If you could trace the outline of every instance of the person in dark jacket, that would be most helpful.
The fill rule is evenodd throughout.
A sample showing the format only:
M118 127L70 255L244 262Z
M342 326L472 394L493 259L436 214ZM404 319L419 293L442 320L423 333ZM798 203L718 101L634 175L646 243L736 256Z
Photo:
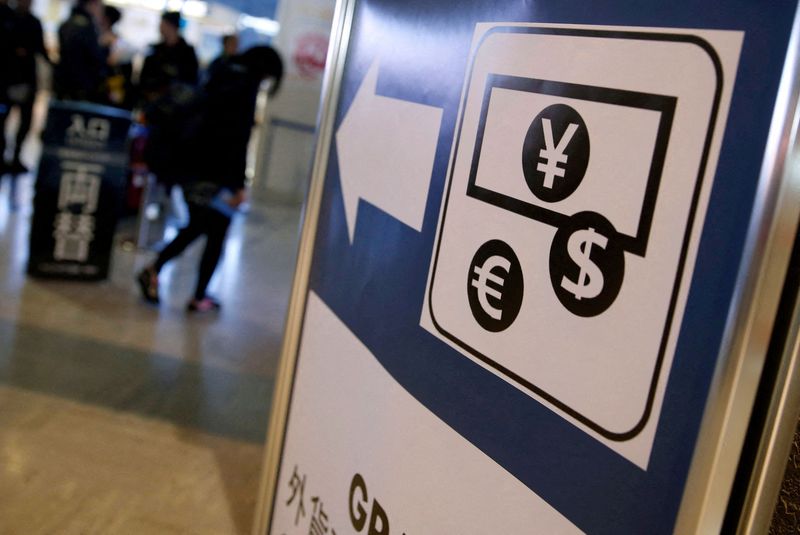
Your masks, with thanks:
M107 59L108 49L100 45L98 31L96 24L102 14L103 6L101 0L78 0L69 17L59 28L60 61L54 72L54 84L57 98L64 100L82 100L96 102L105 102L103 87L107 74Z
M200 93L196 107L197 113L191 115L191 124L186 124L185 129L195 133L183 148L176 148L194 180L184 186L190 217L188 225L162 250L155 262L139 273L138 281L145 299L152 303L158 303L158 273L167 262L179 255L198 237L205 235L207 240L200 262L197 283L193 299L188 304L188 310L204 312L219 309L219 303L206 294L207 287L220 258L232 214L245 199L245 171L247 147L253 125L257 94L262 81L268 77L274 80L270 93L277 91L283 72L283 65L277 53L271 47L259 46L233 58L217 71Z
M37 90L37 80L36 57L38 55L49 61L45 47L41 22L30 12L31 0L17 0L17 4L11 37L13 48L9 73L8 97L10 108L17 108L19 112L19 119L12 159L7 167L12 174L23 174L28 172L27 168L22 164L20 157L23 143L26 138L32 124L34 103ZM0 116L0 129L4 129L5 125L3 120Z
M182 181L181 175L183 170L182 162L174 153L173 146L180 135L182 115L186 108L187 95L192 97L198 81L198 64L194 49L180 35L180 14L176 12L167 12L162 15L160 29L162 41L154 46L145 61L139 78L140 90L146 123L149 131L145 155L148 166L170 195L174 185Z
M271 95L277 91L283 72L283 65L275 50L267 46L256 46L240 55L231 57L209 81L203 89L202 120L197 127L197 134L192 147L192 154L208 154L207 158L193 158L192 175L216 182L233 191L243 191L248 143L254 125L256 101L261 82L268 77L272 80Z
M193 86L197 85L199 67L194 48L186 42L180 34L181 16L176 12L166 12L162 15L159 29L162 39L160 43L153 45L150 53L146 58L140 76L140 84L142 93L146 100L152 100L163 94L172 83L180 83Z
M214 76L215 71L222 69L227 62L233 57L237 55L239 50L239 39L238 34L225 34L221 39L222 49L221 54L212 61L207 68L206 79L207 80Z

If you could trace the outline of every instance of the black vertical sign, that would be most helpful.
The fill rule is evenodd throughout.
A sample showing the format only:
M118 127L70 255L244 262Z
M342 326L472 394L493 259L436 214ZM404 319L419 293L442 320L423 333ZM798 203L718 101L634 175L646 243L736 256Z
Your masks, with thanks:
M124 192L127 160L127 140L132 118L128 112L113 108L82 103L56 102L51 103L43 136L43 149L35 187L34 209L31 227L28 273L35 276L87 280L99 280L107 277L111 257L114 233Z

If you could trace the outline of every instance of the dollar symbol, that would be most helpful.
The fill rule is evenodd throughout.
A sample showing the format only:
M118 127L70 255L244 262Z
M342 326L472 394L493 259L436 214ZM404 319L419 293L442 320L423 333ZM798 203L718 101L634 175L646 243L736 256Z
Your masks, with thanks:
M613 304L620 292L625 272L625 251L622 247L620 238L613 226L605 217L595 212L586 211L574 214L557 230L551 245L549 263L550 281L557 298L566 309L577 316L587 318L597 316L603 313Z
M602 249L606 248L608 241L606 237L598 233L592 227L573 233L568 242L567 250L571 258L580 269L577 283L563 275L560 286L572 294L576 300L596 298L604 288L604 279L602 271L591 259L592 246L597 245Z

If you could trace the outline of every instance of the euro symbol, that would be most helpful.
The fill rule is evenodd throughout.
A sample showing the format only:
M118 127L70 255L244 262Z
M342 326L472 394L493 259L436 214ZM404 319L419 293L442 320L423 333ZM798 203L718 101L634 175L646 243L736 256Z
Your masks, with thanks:
M477 294L478 300L484 312L492 318L498 321L502 319L502 310L496 308L488 301L488 295L498 300L502 300L502 293L498 290L488 285L491 282L498 286L502 287L506 279L496 274L491 271L496 268L500 268L505 272L507 276L511 268L511 264L508 259L498 255L490 256L481 266L474 266L473 271L477 277L471 280L471 285L477 289Z

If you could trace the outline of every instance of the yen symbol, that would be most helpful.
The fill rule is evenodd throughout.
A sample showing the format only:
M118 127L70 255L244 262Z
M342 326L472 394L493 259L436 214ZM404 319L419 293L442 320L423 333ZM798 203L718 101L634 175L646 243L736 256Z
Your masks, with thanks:
M539 199L546 202L558 202L564 200L575 192L582 182L588 166L590 149L588 130L583 119L575 109L565 104L556 104L547 107L534 118L529 127L524 140L522 155L523 174L530 190Z
M537 170L545 173L543 184L544 188L553 189L554 177L564 177L565 169L558 165L567 163L569 157L565 152L566 148L569 144L578 129L579 125L575 123L569 123L565 132L556 146L554 142L552 123L550 119L544 118L541 120L545 142L545 149L540 149L540 157L545 161L540 161L537 166Z
M487 331L498 332L508 328L515 320L521 307L524 288L522 270L516 255L509 245L500 240L491 240L480 247L474 256L470 265L467 280L467 289L469 305L475 320Z

